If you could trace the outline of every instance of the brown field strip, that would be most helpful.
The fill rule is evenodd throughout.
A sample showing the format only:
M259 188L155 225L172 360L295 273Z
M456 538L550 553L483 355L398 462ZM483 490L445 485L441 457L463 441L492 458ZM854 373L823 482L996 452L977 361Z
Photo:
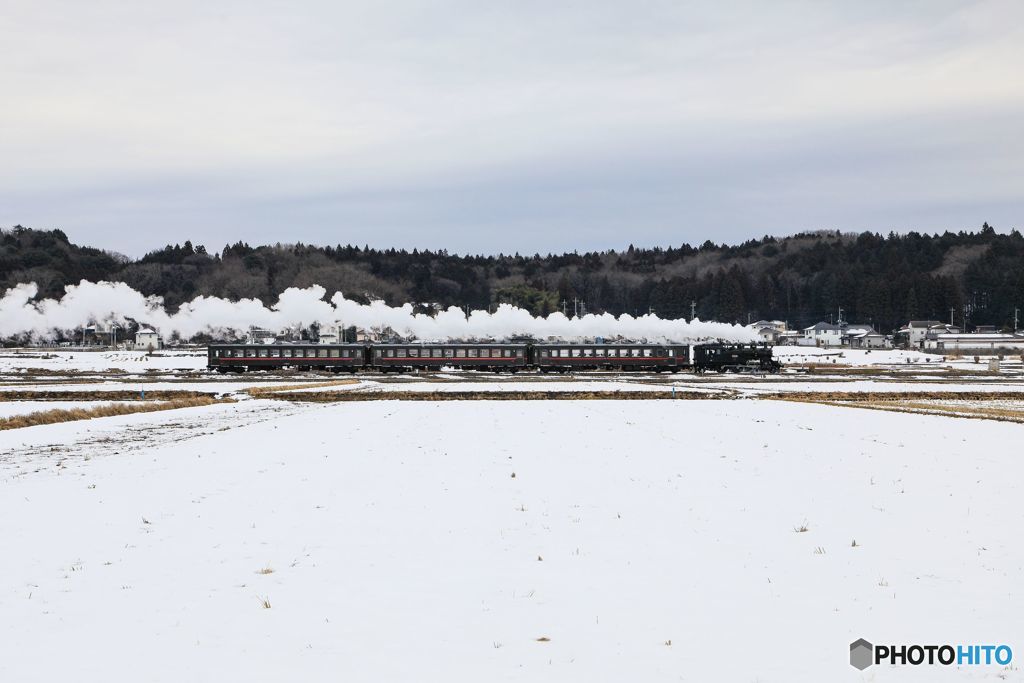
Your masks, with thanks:
M115 401L123 401L140 400L143 393L139 390L82 391L66 390L43 391L31 390L13 390L11 391L0 391L0 402L9 401L92 401L96 400ZM211 393L185 390L146 390L144 399L148 401L191 399L210 397Z
M908 391L904 392L780 392L760 394L759 398L774 400L807 401L813 402L828 401L838 401L855 403L912 401L913 400L976 401L1016 400L1024 402L1024 391L1017 392L1003 391Z
M774 394L760 398L818 404L839 407L848 407L904 413L1019 423L1024 423L1024 394L1011 392L867 392L863 393L845 392L832 393ZM1017 401L1021 404L1019 408L1000 405L970 405L971 402Z
M336 380L324 382L313 382L302 384L297 384L278 386L252 387L244 390L247 394L256 398L261 398L274 397L274 393L316 388L325 388L335 386L340 386L358 384L359 380L354 378L348 378L346 379Z
M462 401L471 400L510 401L539 400L715 400L733 397L726 394L676 391L674 397L671 391L474 391L413 392L409 391L342 391L336 392L264 393L259 397L290 401L323 403L338 402L395 400L402 401Z
M145 413L226 403L235 403L233 399L218 399L208 396L202 396L191 398L182 398L166 401L140 401L132 403L98 406L87 408L58 409L39 411L0 419L0 431L43 425L47 425L103 417L118 416L139 413Z

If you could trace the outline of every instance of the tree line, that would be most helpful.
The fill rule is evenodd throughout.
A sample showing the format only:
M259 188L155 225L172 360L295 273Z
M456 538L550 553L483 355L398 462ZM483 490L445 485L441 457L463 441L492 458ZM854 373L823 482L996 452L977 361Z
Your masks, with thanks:
M614 251L536 255L457 255L446 251L383 249L352 245L318 246L299 243L252 246L240 241L213 252L189 241L164 247L137 259L71 243L61 230L35 230L20 226L0 231L0 289L31 280L39 284L41 297L61 297L64 286L84 280L120 280L147 295L160 295L171 309L199 295L259 299L271 305L283 289L318 284L357 300L383 299L391 304L415 302L422 310L453 305L481 309L509 302L542 316L556 311L639 315L651 312L669 318L688 317L743 323L760 319L779 319L796 328L836 317L841 306L845 321L871 323L885 333L913 319L953 320L958 325L1012 327L1015 308L1024 307L1024 239L1018 231L1000 234L986 223L977 231L889 234L822 231L779 238L768 236L733 245L711 243Z

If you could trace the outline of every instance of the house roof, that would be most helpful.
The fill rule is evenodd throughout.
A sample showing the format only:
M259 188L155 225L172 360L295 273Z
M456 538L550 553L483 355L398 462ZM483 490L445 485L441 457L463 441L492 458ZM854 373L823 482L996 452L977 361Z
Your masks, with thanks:
M815 325L810 327L804 328L804 331L837 331L841 329L839 326L824 322L820 322Z
M137 331L137 334L156 334L156 333L153 329L149 328L142 328Z
M937 320L916 320L918 321L911 320L908 324L907 328L926 328L937 325L942 325L943 323Z

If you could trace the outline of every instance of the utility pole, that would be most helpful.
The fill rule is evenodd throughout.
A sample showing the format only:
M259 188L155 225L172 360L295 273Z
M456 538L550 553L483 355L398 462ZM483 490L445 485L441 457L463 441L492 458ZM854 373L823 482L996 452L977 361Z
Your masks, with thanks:
M562 305L562 311L564 316L567 316L567 301L563 298Z
M1015 307L1014 312L1014 333L1018 332L1019 312L1019 308Z
M843 310L840 305L840 307L838 307L838 318L837 325L841 327L843 323L842 314L843 314Z
M692 321L695 317L695 309L696 305L695 300L691 300L691 317L690 319L691 323Z

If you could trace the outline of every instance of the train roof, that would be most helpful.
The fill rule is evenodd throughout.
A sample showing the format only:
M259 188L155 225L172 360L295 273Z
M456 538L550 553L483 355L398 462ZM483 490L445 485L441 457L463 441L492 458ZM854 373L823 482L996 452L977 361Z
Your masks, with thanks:
M226 346L235 347L257 347L261 348L280 347L321 347L325 348L334 347L365 347L366 343L335 343L325 344L317 342L308 341L306 342L280 342L260 343L240 342L236 343L226 342L212 343L207 346L214 347Z
M519 343L497 342L425 342L418 341L414 342L398 342L376 343L368 343L367 346L380 347L478 347L482 346L520 348L529 345L525 342Z

